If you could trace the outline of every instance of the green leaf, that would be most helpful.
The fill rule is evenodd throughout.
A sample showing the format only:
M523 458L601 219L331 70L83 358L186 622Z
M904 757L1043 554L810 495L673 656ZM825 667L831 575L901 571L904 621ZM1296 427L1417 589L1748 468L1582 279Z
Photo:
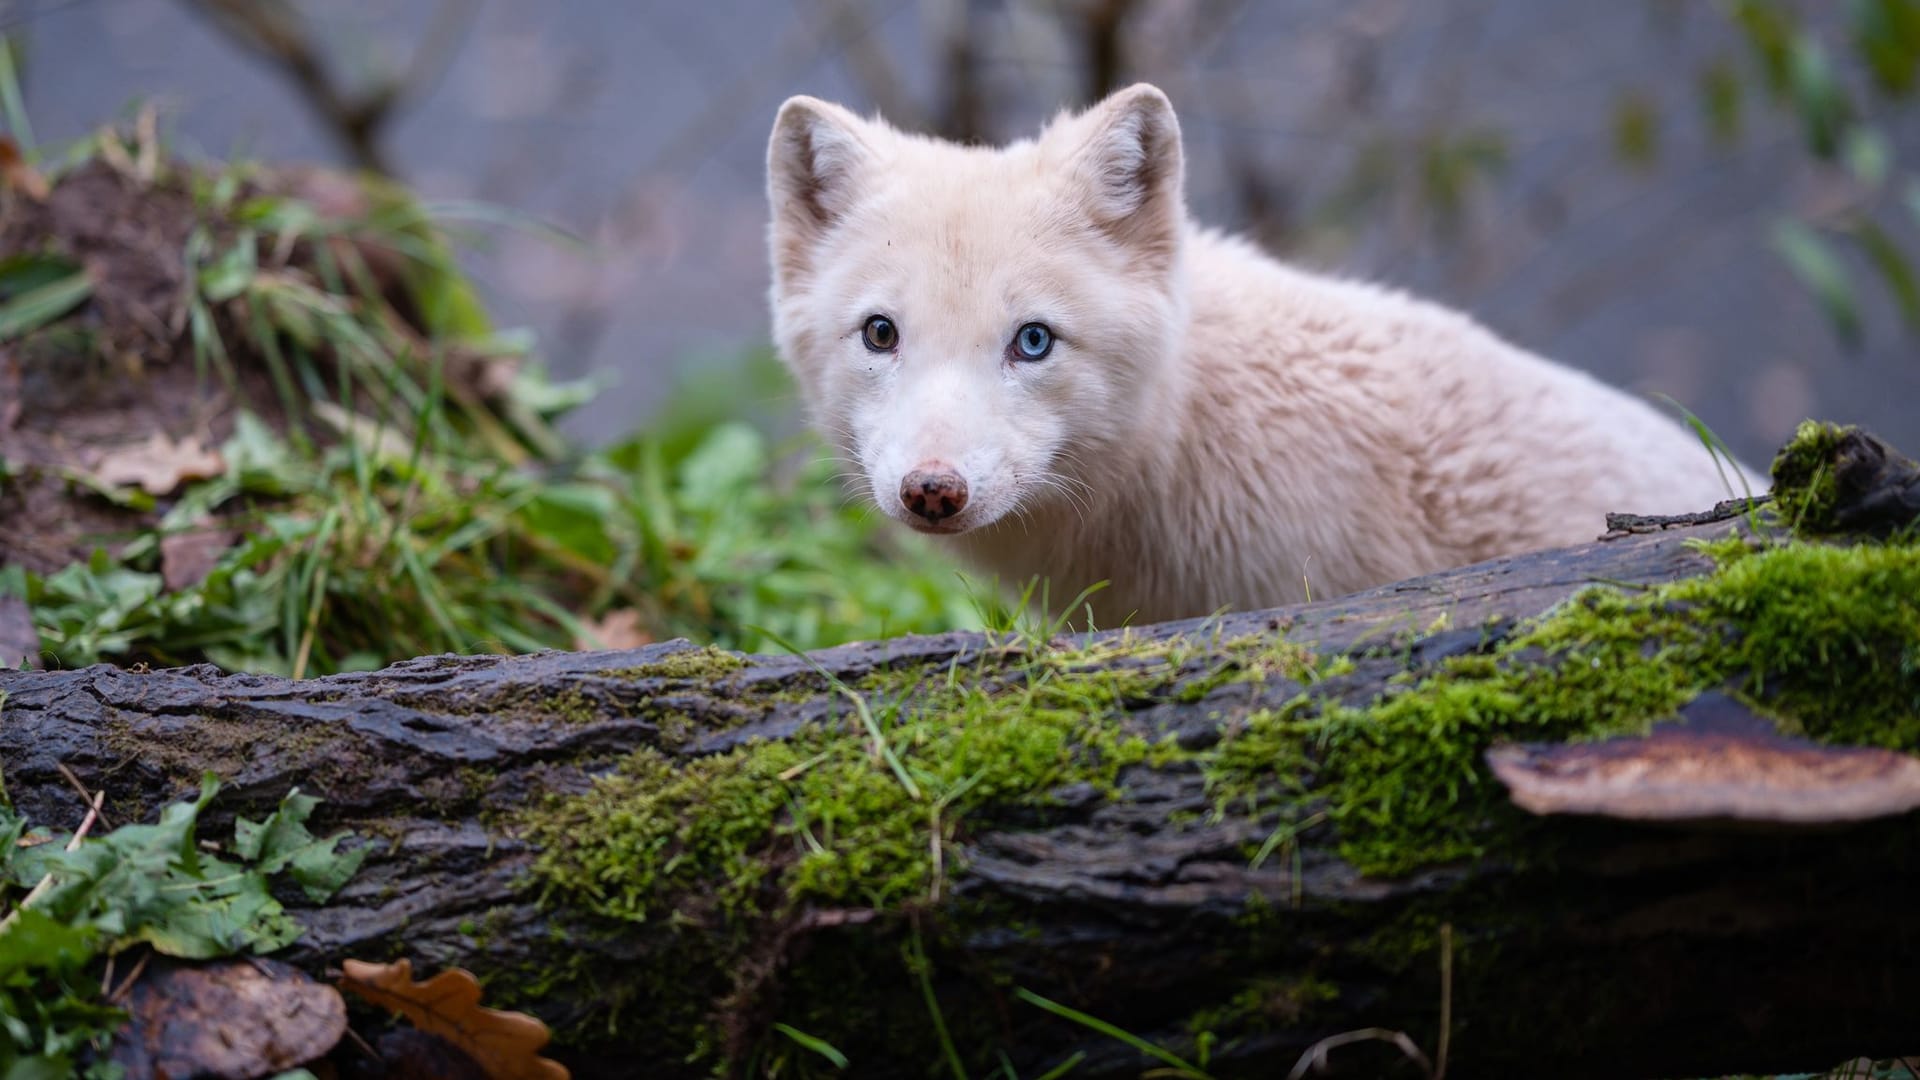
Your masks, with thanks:
M0 985L11 984L19 974L37 968L58 971L76 969L91 958L97 933L91 926L70 924L51 917L38 907L17 908L11 922L0 936Z
M1855 230L1867 255L1884 282L1910 328L1920 330L1920 283L1904 252L1881 228L1871 221L1861 221Z
M318 840L307 829L304 824L320 800L293 790L283 800L274 813L258 825L244 818L236 822L235 851L241 858L258 863L258 871L269 875L286 869L312 902L323 903L356 872L367 851L364 847L344 854L335 850L344 833Z
M15 1060L4 1074L4 1080L69 1080L74 1074L70 1059L65 1056L36 1055Z
M62 466L57 472L66 480L120 507L141 512L152 511L156 505L154 496L142 488L130 486L122 487L110 484L85 470Z
M26 819L17 815L4 802L0 801L0 884L6 880L5 873L11 862L19 841L27 827ZM8 596L7 583L4 571L0 571L0 596ZM0 707L4 707L7 695L0 691ZM4 787L0 785L0 799L4 801Z
M1615 156L1630 166L1643 169L1652 166L1658 158L1661 129L1660 115L1653 103L1646 95L1639 93L1628 93L1615 102L1612 126L1612 139Z
M591 377L563 382L555 382L544 372L529 365L516 372L507 397L539 416L550 419L557 417L589 402L605 388L605 377Z
M617 549L607 530L619 510L613 491L595 484L573 483L545 486L520 510L518 516L530 532L592 562L603 564L613 561Z
M1839 336L1849 345L1857 345L1862 335L1861 317L1844 269L1827 244L1811 229L1797 220L1787 219L1777 223L1773 232L1773 245L1803 284L1813 293Z
M245 491L276 495L292 494L311 486L314 481L314 471L296 458L291 447L254 413L243 410L237 414L234 432L222 446L221 453L230 477L234 478Z
M848 1068L849 1062L845 1055L828 1042L818 1037L798 1030L784 1023L776 1022L773 1026L775 1030L785 1035L796 1043L828 1060L838 1069Z
M1893 158L1893 151L1887 139L1874 129L1862 127L1848 128L1843 145L1843 156L1850 172L1865 186L1877 188L1884 182L1890 171Z
M768 463L767 449L764 437L751 426L740 423L724 423L713 429L682 463L677 471L679 484L685 501L697 507L712 507L731 500L745 488L758 484Z
M77 271L66 276L21 292L0 305L0 341L15 340L63 316L90 297L93 283L85 271Z
M1731 143L1738 138L1742 127L1743 111L1742 83L1732 64L1723 58L1714 60L1701 74L1698 89L1699 99L1715 141L1724 145Z
M1855 46L1863 57L1878 89L1889 97L1904 97L1914 89L1920 69L1920 4L1913 0L1854 0L1850 5L1850 22Z
M222 303L244 293L253 283L257 273L257 237L252 229L241 229L233 243L214 262L200 269L198 279L200 293L211 303Z
M1733 0L1733 15L1736 25L1744 34L1750 49L1759 60L1768 92L1777 101L1784 101L1792 82L1790 52L1798 32L1788 12L1770 0Z
M23 253L0 258L0 299L11 299L23 293L60 281L80 272L81 267L67 259L47 254Z
M1790 51L1791 83L1808 144L1817 157L1831 160L1838 151L1842 134L1852 117L1852 107L1835 77L1826 51L1818 41L1806 36L1794 38Z
M180 902L165 906L156 920L138 929L132 937L147 942L164 955L193 959L211 959L247 951L271 952L298 938L299 927L270 894L265 876L221 865L226 872L207 882L190 877L170 882L167 887L180 892Z

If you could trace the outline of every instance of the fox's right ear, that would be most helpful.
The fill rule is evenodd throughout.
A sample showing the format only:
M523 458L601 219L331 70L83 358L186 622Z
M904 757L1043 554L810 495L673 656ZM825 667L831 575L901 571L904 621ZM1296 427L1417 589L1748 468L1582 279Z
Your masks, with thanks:
M865 167L874 154L863 136L864 123L847 109L803 94L787 98L777 114L768 148L768 198L771 206L774 248L783 270L805 270L808 254L819 238L853 208L859 195Z

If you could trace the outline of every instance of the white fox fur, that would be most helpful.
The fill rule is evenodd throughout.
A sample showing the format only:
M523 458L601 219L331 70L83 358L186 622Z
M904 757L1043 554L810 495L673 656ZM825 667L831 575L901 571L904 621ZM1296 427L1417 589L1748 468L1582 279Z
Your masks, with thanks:
M1347 592L1513 552L1588 541L1604 530L1604 512L1673 513L1700 510L1742 490L1692 434L1639 399L1510 345L1464 315L1384 288L1292 270L1240 240L1192 224L1184 203L1182 141L1173 108L1159 89L1140 83L1005 148L969 147L901 131L808 96L791 97L780 109L769 144L773 334L816 426L835 442L883 512L952 546L965 561L1013 586L1040 575L1057 601L1104 580L1091 605L1101 626L1262 608ZM934 522L903 505L902 478L926 468L965 480L965 508ZM1055 344L1043 360L1021 359L1011 342L1030 321L1050 326ZM870 349L864 327L877 314L895 326L891 350ZM1767 483L1741 469L1756 495Z

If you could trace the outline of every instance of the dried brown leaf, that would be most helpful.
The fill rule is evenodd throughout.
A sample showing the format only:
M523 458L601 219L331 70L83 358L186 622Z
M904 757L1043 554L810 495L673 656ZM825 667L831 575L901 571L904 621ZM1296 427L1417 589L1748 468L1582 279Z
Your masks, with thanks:
M406 1017L415 1027L453 1043L484 1068L491 1080L568 1080L570 1074L565 1067L538 1054L550 1039L550 1031L540 1020L523 1013L494 1010L480 1005L482 990L476 978L464 969L450 968L425 981L413 981L410 960L402 959L388 965L346 959L338 985L375 1004Z
M262 957L186 965L168 960L156 961L140 976L124 1006L130 1016L113 1042L112 1059L126 1070L127 1080L190 1076L221 1080L242 1080L271 1075L311 1062L329 1052L346 1032L346 1006L339 992L287 964Z
M211 478L224 474L227 466L218 451L207 448L197 437L175 442L163 432L155 432L147 442L113 450L103 457L93 473L102 481L115 486L138 485L152 495L159 496L171 493L185 480Z
M45 202L50 193L49 184L41 174L25 161L16 143L10 137L0 136L0 185L23 192L37 201Z
M172 593L191 588L203 580L240 536L233 530L207 527L209 523L203 522L191 531L167 534L159 542L160 566L165 588Z
M0 670L16 670L23 659L31 666L37 667L40 648L40 641L29 605L22 598L0 595Z
M583 620L581 633L576 637L575 648L579 651L635 649L651 643L656 639L642 626L640 613L633 608L612 610L599 619Z
M382 1033L374 1046L387 1080L489 1080L488 1073L461 1049L442 1037L412 1027L400 1026Z

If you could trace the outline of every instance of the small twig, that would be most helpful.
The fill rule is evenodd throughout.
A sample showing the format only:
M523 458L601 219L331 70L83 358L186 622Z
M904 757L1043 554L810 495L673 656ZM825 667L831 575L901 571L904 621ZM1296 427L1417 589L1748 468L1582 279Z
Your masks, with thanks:
M930 902L938 903L941 897L944 868L944 856L942 838L941 819L942 803L937 803L932 807L930 837L931 869Z
M4 933L14 922L20 913L51 889L54 875L47 873L13 910L0 920L0 933ZM104 790L95 794L93 803L84 819L64 849L69 852L76 850L96 821L100 820L99 809L104 797Z
M866 7L855 0L814 0L813 11L840 40L841 54L847 69L860 83L861 88L877 110L898 125L917 129L928 126L927 115L908 91L899 71L893 63L885 40L875 33L878 21Z
M154 954L154 950L149 948L140 958L133 969L107 999L110 1004L116 1004L124 999L130 992L133 985L144 971Z
M380 1054L361 1036L349 1026L344 1031L344 1035L348 1038L372 1061L379 1062L384 1060Z
M423 41L416 48L404 72L353 92L336 82L302 14L283 0L185 0L234 41L270 62L293 84L308 105L363 168L390 175L393 171L379 139L401 107L444 74L478 5L474 0L443 0Z
M1602 539L1625 535L1663 531L1672 528L1715 524L1744 517L1754 507L1771 501L1771 494L1762 494L1749 499L1745 497L1719 501L1711 510L1674 515L1645 515L1626 513L1606 513L1607 535Z
M63 763L57 763L56 768L63 778L81 797L85 802L97 809L98 804L94 793L89 792L77 776ZM101 824L110 830L114 827L103 812L99 814Z
M1304 1053L1288 1075L1288 1080L1300 1080L1310 1070L1324 1070L1328 1053L1342 1046L1365 1041L1384 1041L1393 1043L1408 1059L1416 1063L1430 1080L1437 1080L1432 1063L1408 1035L1402 1032L1379 1028L1367 1028L1335 1035L1318 1041Z
M1452 1020L1452 994L1451 989L1453 966L1452 928L1450 923L1443 923L1440 929L1441 949L1441 973L1442 983L1440 1013L1440 1026L1432 1080L1444 1080L1448 1061Z

